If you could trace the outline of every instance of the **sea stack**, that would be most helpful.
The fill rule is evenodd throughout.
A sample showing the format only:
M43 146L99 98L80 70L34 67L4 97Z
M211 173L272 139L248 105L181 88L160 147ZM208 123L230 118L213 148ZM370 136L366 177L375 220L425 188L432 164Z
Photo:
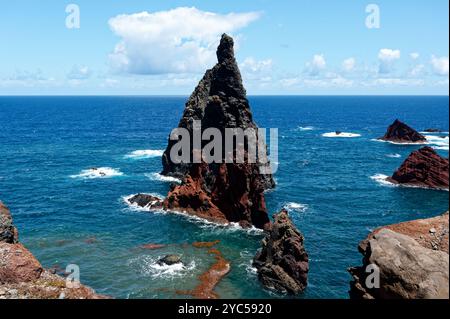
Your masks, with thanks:
M202 158L200 162L194 163L193 143L194 120L201 124L201 133L210 128L217 128L224 138L226 128L257 129L250 108L242 81L240 72L234 56L234 43L231 37L224 33L217 50L218 63L211 69L207 71L187 102L178 127L186 129L190 133L191 141L191 147L190 162L175 163L170 156L171 149L179 142L170 138L162 159L163 169L162 174L179 178L183 181L181 185L173 185L164 203L164 209L179 211L219 223L237 222L244 227L254 226L258 228L267 228L271 224L266 209L264 191L275 186L272 174L260 174L261 164L253 163L225 163L225 151L222 150L222 162L206 163ZM235 156L237 152L235 144L232 152ZM246 147L244 157L247 159L248 151ZM202 142L202 147L207 143Z
M438 189L449 189L449 160L439 155L433 148L427 146L411 153L403 163L388 180L393 183L402 185Z
M368 237L359 244L359 250L363 256L362 266L350 268L349 271L354 280L350 283L350 298L355 299L449 299L449 212L437 217L417 220L381 227L370 233ZM377 271L379 274L378 278L374 277Z
M292 222L286 210L283 210L279 213L274 215L274 221L271 229L262 242L262 248L256 255L252 264L257 268L258 277L263 285L269 289L273 289L281 293L287 293L295 295L300 293L307 287L307 276L309 269L309 260L308 255L304 247L304 238Z
M106 297L97 294L90 288L80 284L70 287L66 285L66 280L50 271L43 268L39 262L28 249L25 248L19 241L17 229L14 225L10 212L4 204L0 201L0 299L59 299L63 298L68 299L102 299Z
M427 141L425 136L424 136L406 124L397 119L388 127L387 133L382 137L378 139L381 140L397 143L424 143Z

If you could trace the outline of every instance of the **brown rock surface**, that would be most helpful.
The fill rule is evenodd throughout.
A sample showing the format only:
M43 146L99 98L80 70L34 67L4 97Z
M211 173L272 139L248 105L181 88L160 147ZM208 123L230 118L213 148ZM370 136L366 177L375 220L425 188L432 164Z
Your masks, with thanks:
M8 234L0 239L0 299L54 299L58 298L79 299L97 299L106 297L97 294L90 288L80 284L76 287L68 287L64 278L51 273L51 271L45 270L31 252L18 242L18 234L13 222L11 215L8 209L0 201L0 228L3 234Z
M423 187L437 189L449 189L449 160L440 156L430 147L426 146L416 151L412 152L402 164L388 180L394 183L409 186Z
M422 143L426 142L426 138L415 130L406 124L396 119L388 128L388 129L384 136L380 138L380 140L389 141L399 143Z
M448 249L449 215L447 211L444 215L428 219L423 219L381 227L372 232L368 237L360 243L359 250L363 256L362 266L349 268L349 272L353 276L353 280L350 284L350 297L356 299L449 299L449 258ZM379 287L373 287L368 284L368 276L372 274L373 269L368 269L368 265L375 265L379 271Z
M286 210L283 210L274 216L274 220L272 228L262 242L262 249L256 254L253 264L257 269L259 279L265 287L276 290L283 293L298 294L306 288L307 284L307 276L309 269L309 260L308 255L303 245L304 237L297 229L290 219Z
M163 174L183 179L182 185L175 185L168 195L164 203L166 209L184 212L218 223L236 222L245 227L253 225L259 228L267 227L270 222L267 214L264 195L264 191L275 186L272 175L260 173L261 164L251 163L225 163L226 154L222 150L222 163L193 163L193 159L196 152L192 152L193 143L191 138L191 161L187 163L174 163L170 157L170 151L177 141L170 140L162 159L163 165ZM183 115L179 123L179 128L186 128L193 135L193 120L200 120L202 132L208 128L218 128L223 137L226 128L256 129L239 70L234 55L234 46L233 39L227 35L223 35L217 51L218 63L212 69L208 70L187 102ZM246 148L244 156L248 156Z

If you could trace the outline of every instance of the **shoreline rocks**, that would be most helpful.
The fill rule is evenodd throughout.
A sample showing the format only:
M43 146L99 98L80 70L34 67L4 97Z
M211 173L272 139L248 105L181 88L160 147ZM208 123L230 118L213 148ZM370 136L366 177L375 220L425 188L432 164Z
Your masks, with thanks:
M360 243L358 248L363 257L362 266L347 269L353 278L350 287L349 296L354 299L449 299L449 256L448 252L449 228L449 212L433 218L417 220L381 227L370 233L368 237ZM373 287L368 285L367 281L372 272L367 269L368 265L375 265L379 271L379 288Z
M54 271L44 269L39 262L28 249L19 243L17 229L14 227L11 215L7 207L0 201L0 299L59 299L63 298L68 299L103 299L107 297L96 294L92 289L80 284L76 287L68 287L64 278L53 273Z
M440 156L435 150L427 146L416 151L412 152L402 164L387 181L394 183L409 186L422 187L436 189L449 189L449 160Z
M304 247L304 238L292 222L286 210L283 210L279 213L274 215L274 221L271 229L262 242L262 248L256 255L253 262L253 266L257 268L258 278L265 287L283 293L287 293L295 295L300 293L307 287L307 276L309 269L309 260L308 255Z
M134 204L142 208L146 208L151 209L158 210L163 208L163 201L159 198L152 195L139 193L139 194L132 196L126 200L129 204L133 205Z
M171 150L178 141L170 140L162 158L163 169L162 174L182 179L182 184L173 186L164 203L164 208L197 216L221 224L235 222L244 227L268 228L270 224L265 202L264 191L276 186L271 174L261 174L260 169L265 165L253 163L225 163L226 156L223 149L221 163L194 163L193 158L199 155L192 151L193 142L194 120L201 122L201 133L208 128L217 128L224 138L226 128L258 129L254 122L239 69L234 56L234 43L232 38L224 34L221 39L217 52L218 63L211 69L207 71L187 102L183 115L179 123L179 128L187 129L191 137L191 150L189 163L174 163L170 157ZM248 156L247 148L244 152L244 159ZM234 144L233 149L234 157L237 150ZM221 145L226 145L224 139Z
M384 136L379 138L379 140L387 141L397 143L413 143L422 144L427 142L426 137L415 130L406 124L397 119L388 127L388 129Z

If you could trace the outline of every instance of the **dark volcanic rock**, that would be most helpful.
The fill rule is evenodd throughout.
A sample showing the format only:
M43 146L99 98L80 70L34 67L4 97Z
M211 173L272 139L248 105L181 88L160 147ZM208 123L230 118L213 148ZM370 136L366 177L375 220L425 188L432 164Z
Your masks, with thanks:
M348 270L353 277L349 292L351 299L422 299L449 298L449 258L448 251L449 217L448 213L434 218L417 220L378 228L359 244L359 250L363 256L362 266L352 268ZM368 265L376 266L379 272L379 287L373 287L374 280L368 276L373 274L373 269L368 269Z
M415 130L404 123L396 119L392 125L390 125L386 133L380 140L382 140L400 143L422 143L426 142L426 138Z
M19 242L18 241L18 233L16 228L14 227L12 218L10 213L7 207L1 202L0 203L0 242L3 242L11 244Z
M158 261L158 264L163 265L172 265L180 263L182 263L181 258L180 256L176 255L168 255L162 258Z
M449 189L449 160L440 156L430 147L426 146L416 151L412 152L395 173L389 179L391 182L405 185L439 189Z
M130 204L135 204L143 208L154 209L162 209L162 206L163 202L161 199L151 195L147 194L137 194L127 200Z
M433 133L441 133L442 131L442 130L435 128L427 128L429 129L425 129L424 132Z
M193 163L193 120L201 121L201 131L211 128L218 128L224 138L226 128L258 129L254 123L239 69L234 56L233 39L227 35L223 35L217 52L218 63L211 69L207 71L187 102L178 127L187 129L191 134L191 159L189 163L174 163L170 157L170 151L177 142L169 139L168 146L162 158L163 169L162 174L179 178L183 180L182 185L174 185L163 206L167 209L181 211L217 222L237 222L244 226L254 225L260 228L266 227L270 223L266 210L264 195L264 191L275 186L272 175L259 173L262 165L246 163L242 164L230 163L224 164L226 156L223 147L221 163ZM244 156L248 155L246 148Z
M307 285L307 276L309 269L309 262L308 255L303 245L304 237L296 228L289 217L287 211L283 210L274 216L274 222L271 230L262 242L262 248L257 254L254 259L253 265L257 268L258 276L263 285L270 289L274 289L280 292L286 292L292 294L297 294L303 291Z

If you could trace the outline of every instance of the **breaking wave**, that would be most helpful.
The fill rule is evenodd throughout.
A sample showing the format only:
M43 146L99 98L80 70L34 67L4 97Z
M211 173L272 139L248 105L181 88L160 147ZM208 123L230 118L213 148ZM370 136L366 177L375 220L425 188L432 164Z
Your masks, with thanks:
M339 133L337 132L328 132L330 133L326 133L322 134L323 137L332 138L351 138L360 137L361 135L362 134L344 132Z
M69 176L72 178L95 179L96 178L109 178L117 176L121 176L124 174L117 169L115 169L108 167L100 167L98 168L92 168L84 170L82 170L79 174Z
M151 180L156 181L176 183L181 183L181 180L177 178L169 176L165 176L158 173L152 173L148 174L145 174L145 176Z
M162 150L137 150L125 155L125 158L138 159L143 159L156 157L160 157L163 155L164 151Z

